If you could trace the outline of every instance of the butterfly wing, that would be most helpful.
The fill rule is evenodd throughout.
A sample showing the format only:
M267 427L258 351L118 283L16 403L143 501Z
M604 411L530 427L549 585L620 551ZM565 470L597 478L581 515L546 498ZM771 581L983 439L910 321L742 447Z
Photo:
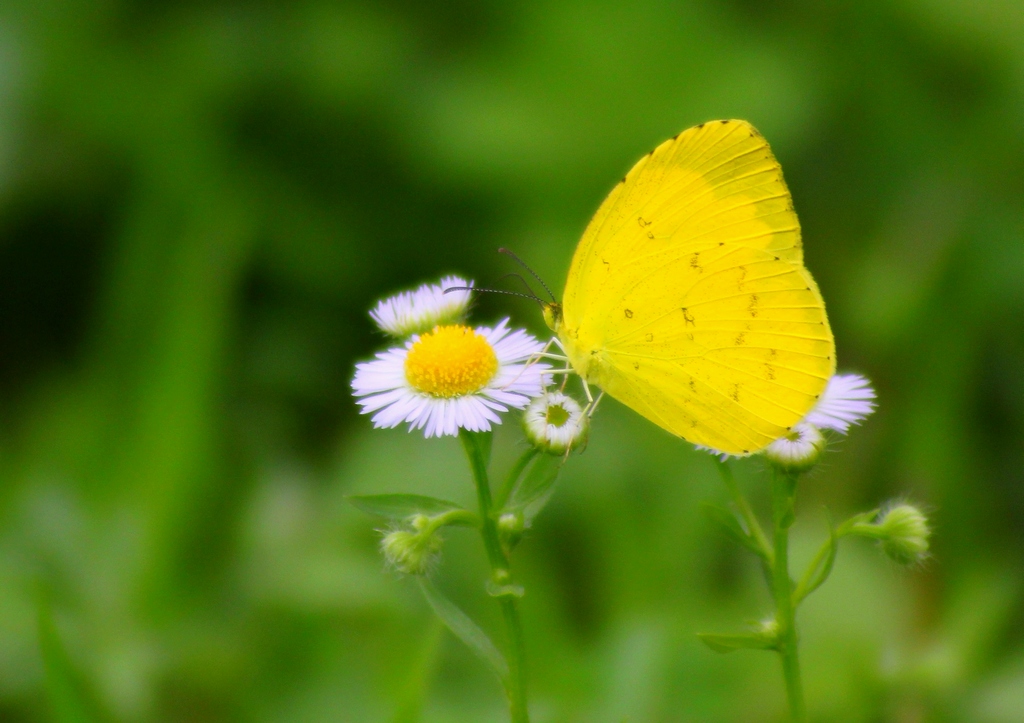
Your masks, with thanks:
M605 200L585 232L573 260L566 286L560 335L575 369L584 377L652 421L687 440L737 455L757 451L782 435L808 412L834 371L834 341L817 286L803 265L799 225L780 168L764 138L745 121L709 122L687 130L641 159Z

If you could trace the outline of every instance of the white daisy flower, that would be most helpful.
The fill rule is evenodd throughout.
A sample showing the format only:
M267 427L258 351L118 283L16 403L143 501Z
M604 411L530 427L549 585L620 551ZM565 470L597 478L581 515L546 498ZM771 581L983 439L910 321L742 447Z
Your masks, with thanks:
M589 420L577 401L561 392L555 391L545 393L532 401L524 413L524 426L527 438L536 447L551 454L560 455L585 443L589 432Z
M818 401L802 421L823 429L831 429L844 434L848 432L850 426L861 422L874 411L876 394L866 377L856 374L837 374L832 376Z
M426 437L458 434L460 427L472 431L486 431L500 422L499 413L526 406L530 400L544 392L543 374L550 366L524 363L544 346L526 331L508 329L508 319L504 319L493 328L473 328L457 324L438 326L428 333L414 336L403 346L378 353L373 361L357 364L352 387L363 413L373 413L374 427L393 428L406 421L412 430L423 429Z
M802 422L794 425L790 431L770 444L764 451L765 458L772 464L788 472L795 473L806 472L816 464L825 448L825 439L819 429L813 425Z
M381 300L369 313L380 329L396 338L406 338L414 334L423 334L436 326L456 323L464 317L471 299L471 293L468 289L444 293L446 289L460 287L471 287L474 283L455 276L448 276L441 279L439 284L425 284L411 291L405 291Z

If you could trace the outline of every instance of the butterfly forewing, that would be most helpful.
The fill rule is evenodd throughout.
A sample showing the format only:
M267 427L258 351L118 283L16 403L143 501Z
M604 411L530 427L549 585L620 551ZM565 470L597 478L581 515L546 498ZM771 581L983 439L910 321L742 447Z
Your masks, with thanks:
M689 129L642 159L613 191L588 226L573 261L566 288L562 337L576 369L588 380L659 425L691 441L738 454L760 450L806 414L834 371L834 343L820 294L802 262L799 225L779 167L763 137L743 121L716 121Z

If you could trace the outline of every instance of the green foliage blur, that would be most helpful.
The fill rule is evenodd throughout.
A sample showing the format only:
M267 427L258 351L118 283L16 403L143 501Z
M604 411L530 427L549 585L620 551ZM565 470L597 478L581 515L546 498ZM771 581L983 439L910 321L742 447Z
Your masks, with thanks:
M385 569L377 548L381 523L345 503L347 493L418 492L473 503L472 485L457 440L372 430L348 392L354 364L383 346L366 311L383 294L455 271L490 285L515 267L495 249L512 247L560 291L577 238L604 195L640 155L680 130L710 118L750 119L774 145L803 223L807 263L826 296L842 369L867 373L879 390L880 410L833 448L800 492L794 552L799 565L827 533L826 510L838 519L902 496L928 509L936 531L932 558L921 570L897 571L868 541L844 540L832 580L801 609L802 651L810 709L816 721L1024 721L1024 15L1019 0L519 2L152 0L5 0L0 6L0 721L492 722L508 716L498 682L433 619L413 582ZM714 654L694 634L734 631L772 611L755 560L703 520L700 503L726 499L710 459L611 401L595 417L589 449L569 460L556 495L518 550L534 716L538 722L777 721L785 709L779 662L769 653ZM489 630L500 631L495 607L481 590L487 566L472 530L450 530L436 583ZM524 299L483 297L473 317L544 329L536 308ZM759 462L737 464L740 480L763 514L768 499ZM495 468L508 466L522 441L512 418L495 437Z

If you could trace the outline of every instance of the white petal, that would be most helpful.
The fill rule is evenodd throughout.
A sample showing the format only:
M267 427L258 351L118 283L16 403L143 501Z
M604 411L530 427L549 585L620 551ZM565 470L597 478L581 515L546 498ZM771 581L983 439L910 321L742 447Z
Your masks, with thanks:
M874 411L876 394L870 383L865 377L855 374L835 374L829 381L825 390L814 407L806 416L803 421L820 428L828 428L845 434L851 425L858 424Z

